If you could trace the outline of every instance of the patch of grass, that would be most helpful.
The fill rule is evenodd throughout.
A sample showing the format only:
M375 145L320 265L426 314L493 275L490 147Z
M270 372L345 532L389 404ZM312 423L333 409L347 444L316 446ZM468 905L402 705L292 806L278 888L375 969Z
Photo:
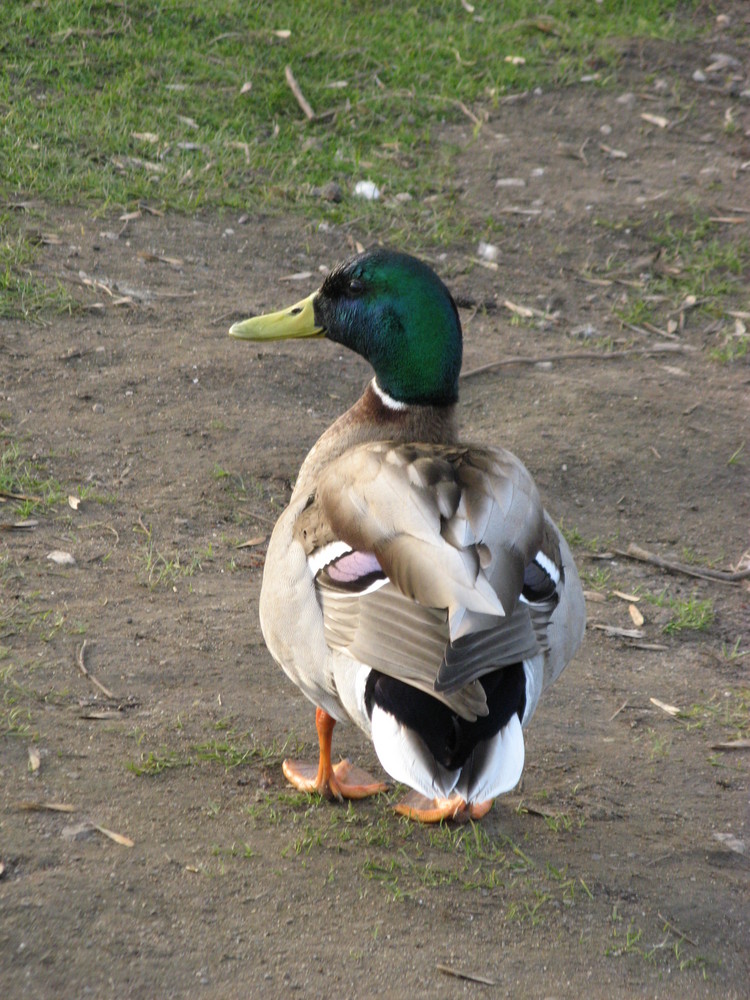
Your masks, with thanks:
M628 299L625 304L614 309L614 313L621 321L624 325L640 326L645 322L652 322L654 314L654 303L646 301L642 296L635 296Z
M672 616L669 622L664 626L663 631L668 634L674 634L683 630L706 631L713 623L715 615L712 601L708 599L701 600L694 596L684 599L673 598L663 593L656 595L644 593L645 600L660 607L667 607L671 609Z
M605 567L599 566L583 573L583 577L589 586L598 591L606 589L611 581L611 570Z
M750 688L740 688L714 695L705 702L696 703L680 713L679 719L688 720L693 727L702 728L711 725L719 728L728 739L733 740L745 738L750 730Z
M741 457L744 450L745 441L744 440L732 454L727 461L727 466L737 465L741 464Z
M561 520L559 524L559 528L568 544L572 547L585 549L587 551L594 553L599 551L600 541L597 537L591 538L585 538L575 526L567 526Z
M11 442L0 454L0 493L15 501L15 513L20 518L26 518L39 509L52 506L64 499L64 493L61 485L50 477L44 477L44 466L38 461L24 457L17 444Z
M732 334L725 336L721 344L709 351L709 357L713 360L721 364L730 364L745 357L750 347L750 338L744 335L736 336Z
M718 315L724 315L722 300L734 294L739 294L743 286L743 276L750 265L750 242L744 237L725 238L719 231L719 225L706 215L696 213L689 221L682 223L669 214L657 218L658 228L652 236L654 242L662 251L658 273L649 283L649 291L666 295L672 306L676 307L690 297L694 297L696 307ZM735 348L728 339L723 349L731 352ZM742 352L741 337L736 348Z
M37 734L33 728L32 706L45 700L44 696L37 693L16 678L17 669L14 663L8 662L0 670L0 735L32 740L37 739ZM0 647L0 661L11 651L7 647Z
M194 763L191 758L172 750L163 749L159 751L151 751L143 755L139 762L129 761L126 765L127 769L139 777L145 776L152 777L159 775L166 771L190 766Z
M685 630L703 631L708 629L714 621L714 611L711 599L700 600L694 597L686 600L670 600L669 605L673 611L672 620L664 627L664 631L669 634L673 634Z
M734 643L731 647L726 643L722 643L722 655L726 661L731 663L750 655L750 649L740 649L743 639L743 635L738 635Z
M612 944L604 950L607 957L619 957L626 956L639 959L651 965L661 964L666 966L669 972L674 964L681 972L693 969L699 970L705 980L707 962L703 956L686 954L686 947L693 947L681 933L665 920L661 928L662 939L652 944L646 942L643 929L632 918L622 933L622 918L615 906L611 919L611 932Z
M79 307L59 281L52 285L47 284L35 275L33 268L39 255L39 241L33 239L19 228L18 221L6 213L0 213L0 319L38 319L41 313L48 312L57 313L72 312Z
M157 549L153 536L153 529L145 526L141 521L135 530L142 532L145 536L145 542L141 553L142 577L147 586L151 589L161 586L174 587L180 579L191 577L202 570L204 562L214 560L213 549L210 543L206 548L189 556L186 561L182 561L179 553L172 556L166 555Z
M366 7L338 0L308 4L279 0L271 7L232 0L173 0L169 5L133 0L125 6L17 0L0 6L0 48L4 71L0 79L2 196L21 193L59 202L86 200L101 208L133 206L144 200L180 210L222 205L244 210L271 205L283 208L309 201L315 185L371 177L386 194L408 189L417 198L436 193L455 199L440 152L432 148L435 127L446 121L466 121L466 109L477 104L492 107L503 94L542 85L562 86L593 72L603 83L614 74L621 52L612 37L643 36L686 38L696 35L695 23L688 17L676 18L679 0L632 0L627 4L581 4L573 0L547 0L542 11L534 0L510 0L471 11L446 0L425 7L387 2ZM289 64L317 116L307 121L284 78ZM443 214L413 209L427 235ZM333 204L325 210L335 221L347 210ZM404 206L395 204L389 218L403 220ZM502 52L522 57L522 62L504 61ZM375 207L362 203L356 213L366 215Z
M196 766L207 763L218 763L226 769L247 765L252 762L271 763L279 763L286 751L286 744L280 748L275 741L269 746L256 741L248 734L237 734L229 729L225 739L218 740L214 739L190 745L186 749L177 750L165 747L142 753L139 761L129 761L126 768L138 776L152 777L172 769ZM309 806L309 799L305 796L305 801Z

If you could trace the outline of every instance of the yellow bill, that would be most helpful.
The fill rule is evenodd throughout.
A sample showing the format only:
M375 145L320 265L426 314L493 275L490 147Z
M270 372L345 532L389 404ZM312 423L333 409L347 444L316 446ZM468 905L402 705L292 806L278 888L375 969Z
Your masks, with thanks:
M256 341L262 341L324 336L324 328L316 324L315 319L313 302L316 292L287 309L251 318L234 324L229 331L229 335L238 339Z

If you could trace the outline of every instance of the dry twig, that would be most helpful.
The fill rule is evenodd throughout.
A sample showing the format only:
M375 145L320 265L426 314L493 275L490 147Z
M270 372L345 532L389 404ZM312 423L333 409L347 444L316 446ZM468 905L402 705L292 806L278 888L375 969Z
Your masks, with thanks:
M86 677L109 698L115 700L115 695L94 676L89 671L84 662L84 653L86 645L86 640L84 640L77 655L77 664L82 674Z
M668 353L689 353L694 349L688 345L673 343L651 345L651 347L631 348L620 351L605 352L593 351L577 351L538 356L513 356L477 367L461 374L461 378L467 378L503 367L519 364L533 364L573 360L599 360L603 361L616 360L632 356Z
M487 985L496 985L496 981L492 979L479 975L459 970L445 964L438 963L435 968L443 974L457 978Z
M642 548L634 543L629 543L627 550L615 550L616 554L653 565L668 572L682 574L698 578L712 580L729 584L734 584L750 577L750 567L734 572L704 568L700 568L664 559Z
M285 75L286 81L299 105L308 120L315 118L315 114L309 103L304 96L295 78L290 65L285 66Z

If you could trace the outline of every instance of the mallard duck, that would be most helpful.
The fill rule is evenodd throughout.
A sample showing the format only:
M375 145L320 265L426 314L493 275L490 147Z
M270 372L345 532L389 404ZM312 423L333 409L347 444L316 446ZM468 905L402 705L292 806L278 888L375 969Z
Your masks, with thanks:
M516 456L499 447L462 443L455 420L463 342L458 310L446 286L426 263L402 253L376 248L356 256L329 273L318 291L287 309L234 324L230 336L253 341L322 336L351 349L369 361L375 373L360 399L326 430L303 461L289 504L274 528L268 547L260 599L260 626L271 655L316 707L319 762L284 761L284 775L294 787L330 798L360 798L384 791L386 784L347 762L331 763L332 734L336 721L352 721L367 734L386 773L412 789L396 810L424 822L483 817L495 798L518 784L524 764L524 731L543 691L560 673L581 643L585 621L583 593L568 545L545 511L531 476Z

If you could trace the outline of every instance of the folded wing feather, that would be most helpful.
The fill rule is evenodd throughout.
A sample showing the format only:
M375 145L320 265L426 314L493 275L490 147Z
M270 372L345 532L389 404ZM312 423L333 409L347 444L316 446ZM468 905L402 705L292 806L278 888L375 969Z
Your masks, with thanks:
M523 584L524 569L540 546L545 517L536 489L524 466L503 449L377 443L351 449L324 470L308 517L318 540L342 539L355 552L374 554L390 582L361 595L340 591L332 574L322 570L315 580L330 646L345 650L357 660L439 697L467 719L487 711L484 692L476 680L486 672L536 654L540 648L527 605L517 603Z

